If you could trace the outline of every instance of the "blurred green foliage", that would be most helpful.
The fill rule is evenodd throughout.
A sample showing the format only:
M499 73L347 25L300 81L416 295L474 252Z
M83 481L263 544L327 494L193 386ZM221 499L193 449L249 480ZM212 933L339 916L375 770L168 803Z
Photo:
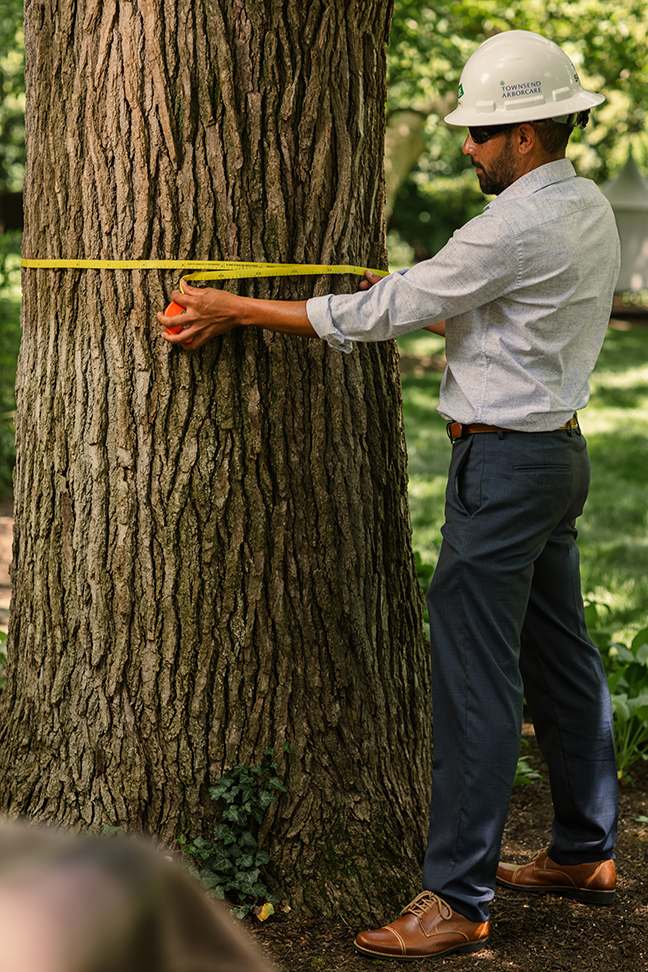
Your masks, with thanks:
M21 192L23 183L25 164L25 98L24 63L23 5L19 0L0 0L0 194L6 192Z
M645 126L648 97L648 20L644 1L630 0L612 3L601 0L574 0L566 2L523 0L507 4L488 0L428 3L424 0L396 0L391 39L388 51L389 79L388 114L407 107L424 112L428 116L425 130L426 150L399 191L389 227L411 246L418 260L436 253L455 229L482 209L485 202L470 165L461 150L466 131L445 127L440 116L429 108L456 91L462 68L468 56L488 37L503 30L518 29L537 31L560 45L575 63L585 88L605 93L607 102L594 112L587 130L573 134L568 153L580 174L601 183L617 173L626 160L631 146L639 168L648 169L648 135Z

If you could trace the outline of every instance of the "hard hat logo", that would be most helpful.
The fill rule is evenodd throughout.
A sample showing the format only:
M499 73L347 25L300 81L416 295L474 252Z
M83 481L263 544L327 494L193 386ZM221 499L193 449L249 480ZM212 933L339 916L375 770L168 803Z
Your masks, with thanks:
M502 81L502 98L524 97L542 94L542 82L538 80L519 84L506 84Z
M448 124L462 126L492 126L568 116L587 111L605 100L603 95L583 89L573 64L569 58L555 43L533 32L512 30L491 37L476 50L464 66L459 87L459 105L444 119ZM464 98L465 90L471 94Z

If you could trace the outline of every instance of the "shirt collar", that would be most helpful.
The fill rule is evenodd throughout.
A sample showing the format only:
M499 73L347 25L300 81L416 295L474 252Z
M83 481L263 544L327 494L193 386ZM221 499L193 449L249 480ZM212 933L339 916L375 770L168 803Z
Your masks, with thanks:
M485 210L501 202L530 195L550 185L576 177L576 173L570 159L564 158L537 167L519 178L495 198L488 203Z

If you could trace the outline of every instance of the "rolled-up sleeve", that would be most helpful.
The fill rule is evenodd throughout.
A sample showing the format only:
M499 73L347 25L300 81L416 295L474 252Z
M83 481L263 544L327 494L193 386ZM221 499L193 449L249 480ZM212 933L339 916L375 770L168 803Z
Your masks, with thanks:
M307 302L307 316L318 335L333 347L346 352L352 350L353 341L385 341L459 314L499 297L515 284L518 266L514 242L507 243L511 233L504 232L498 218L486 213L462 227L436 256L409 269L385 277L368 290L348 295L331 295L313 298Z

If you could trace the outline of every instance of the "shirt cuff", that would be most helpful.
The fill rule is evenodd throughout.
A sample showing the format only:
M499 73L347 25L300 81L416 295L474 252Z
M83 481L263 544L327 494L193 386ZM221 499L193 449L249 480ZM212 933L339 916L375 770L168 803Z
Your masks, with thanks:
M335 327L330 307L330 295L307 299L306 310L309 321L320 338L326 341L331 347L349 354L353 349L353 342L348 339Z

